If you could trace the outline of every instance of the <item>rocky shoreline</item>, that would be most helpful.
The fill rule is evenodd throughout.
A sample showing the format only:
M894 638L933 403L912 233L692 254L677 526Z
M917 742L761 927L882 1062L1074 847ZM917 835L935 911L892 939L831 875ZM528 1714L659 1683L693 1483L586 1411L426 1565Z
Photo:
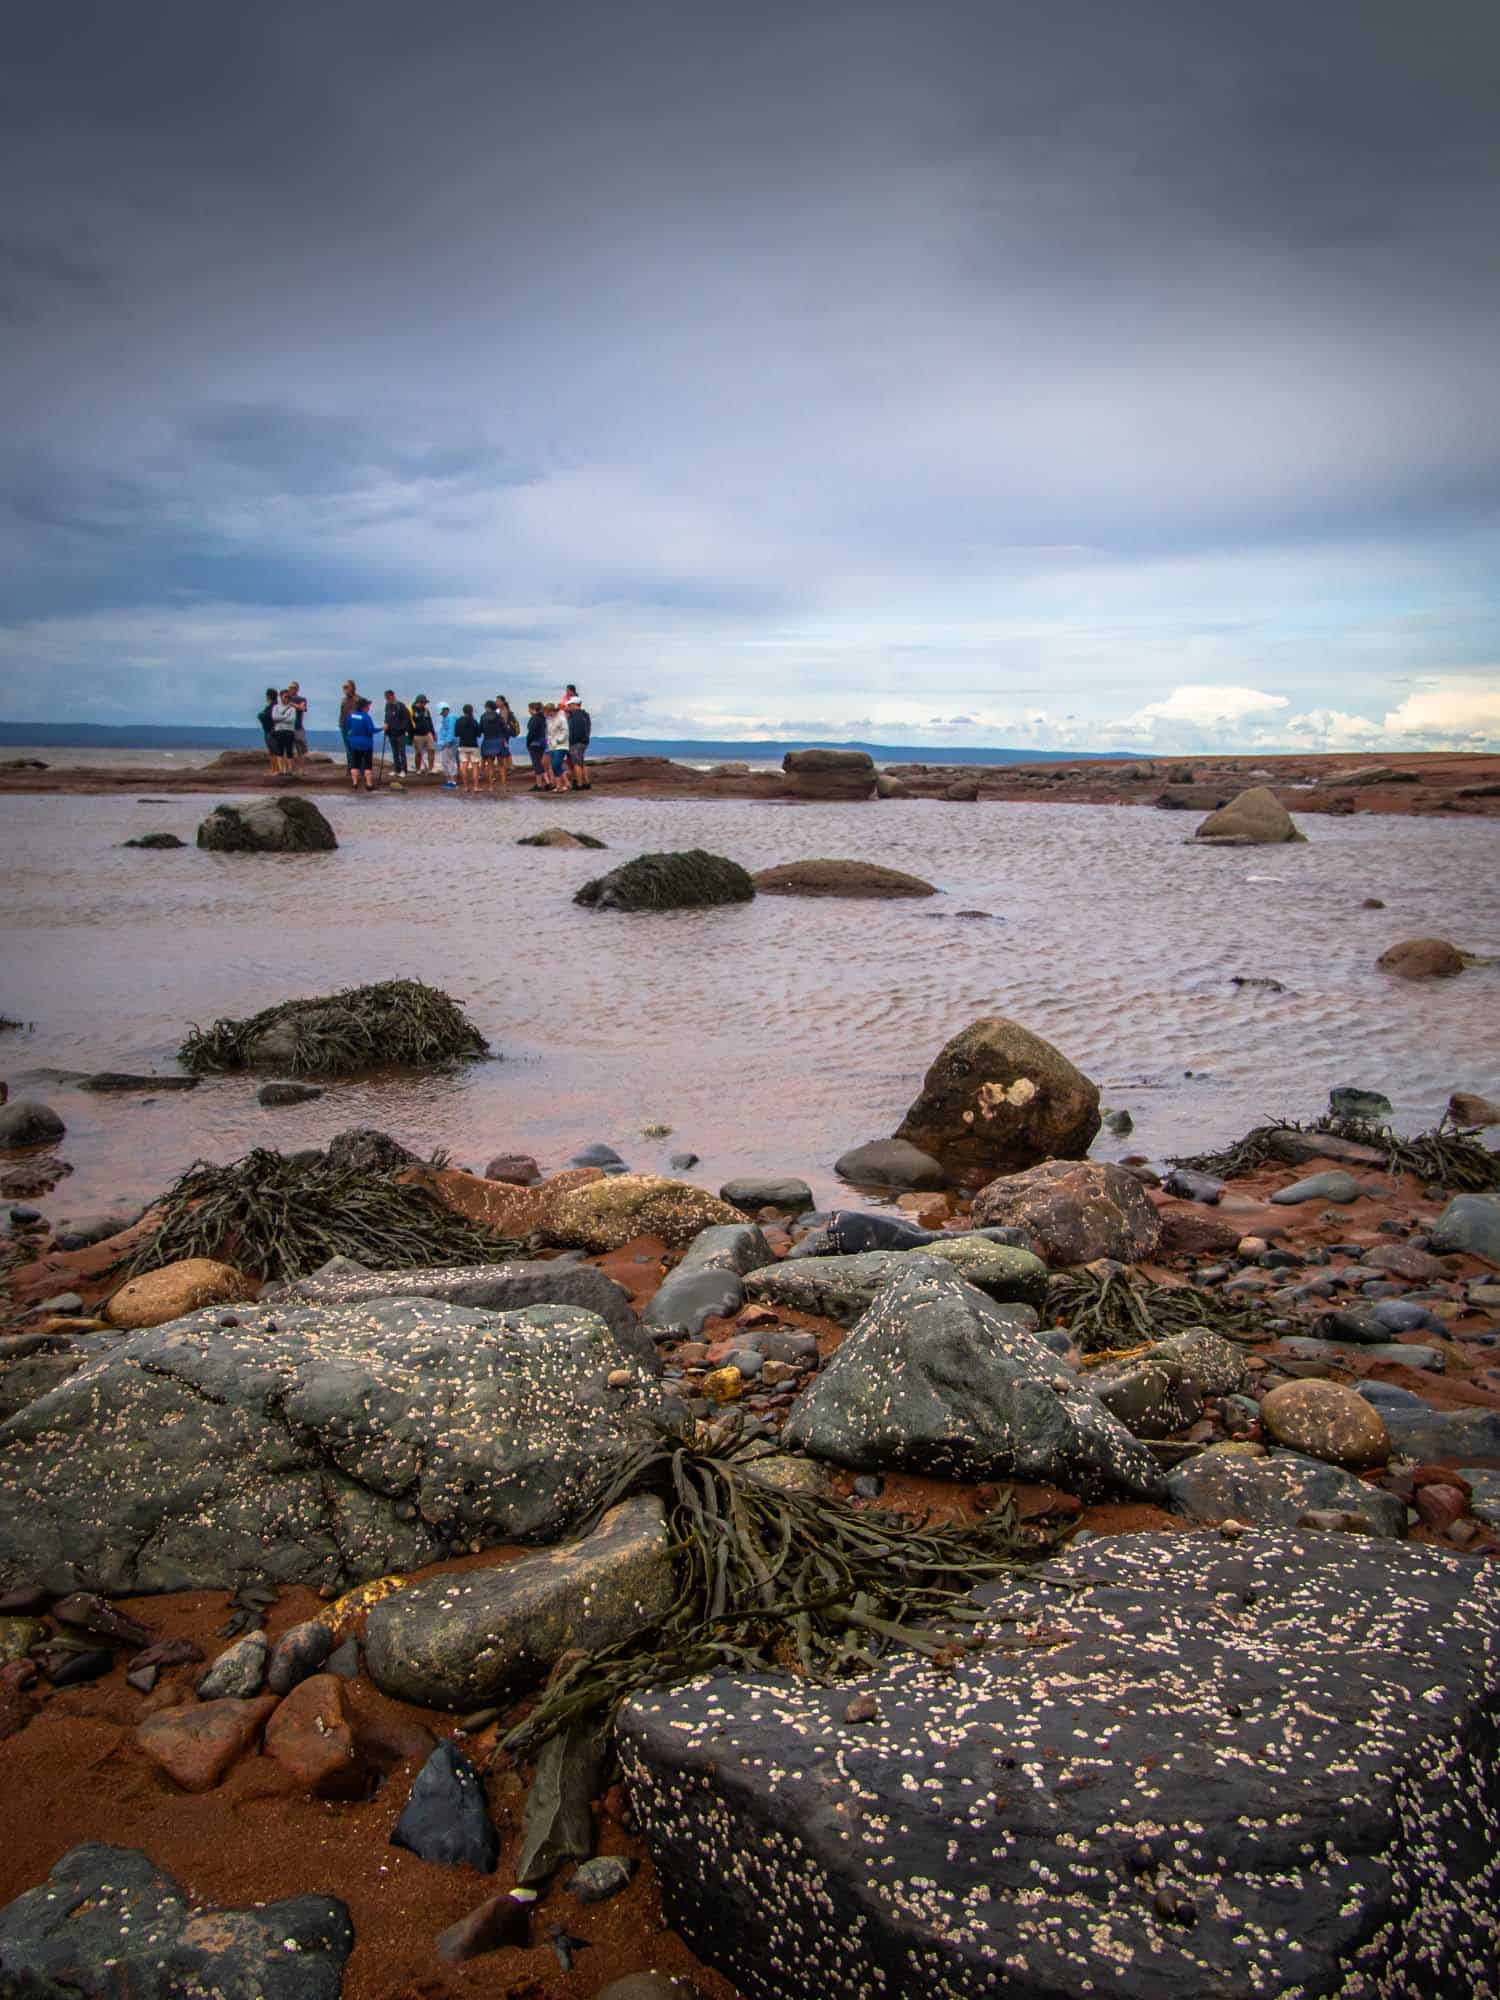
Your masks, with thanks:
M956 803L988 802L1146 805L1206 815L1257 784L1271 788L1284 806L1301 814L1454 814L1500 817L1500 756L1465 752L1397 753L1377 759L1360 753L1073 759L1018 765L901 764L877 768L867 753L816 750L788 753L781 772L756 772L734 763L703 769L652 756L601 757L589 763L592 784L612 796L696 799L731 798L795 802L924 799ZM321 754L308 759L293 781L270 776L260 752L230 750L194 769L149 766L49 767L44 759L0 759L0 793L51 793L81 795L198 793L222 790L226 784L250 792L348 790L343 764ZM407 797L439 789L441 775L412 775L403 783ZM579 810L584 794L559 795L567 811ZM531 797L529 785L518 775L512 789Z
M0 1784L17 1837L0 1844L0 1991L91 1993L167 1994L170 1964L221 1990L284 1996L533 1996L1055 1995L1424 1994L1437 1949L1464 1992L1493 1987L1500 1539L1500 1162L1480 1136L1497 1107L1457 1098L1468 1127L1397 1141L1373 1093L1339 1091L1319 1127L1263 1127L1214 1160L1090 1162L1099 1092L1062 1054L1015 1023L980 1021L940 1051L897 1137L849 1155L850 1207L820 1214L795 1175L708 1188L633 1172L603 1145L551 1178L502 1155L483 1174L416 1159L383 1135L347 1135L317 1199L426 1203L487 1249L472 1265L280 1265L246 1236L186 1259L153 1250L173 1196L120 1232L64 1248L24 1205L9 1212L0 1343ZM713 1634L718 1673L677 1686L650 1659ZM805 1645L844 1650L840 1679L787 1677ZM747 1562L751 1607L730 1646L734 1564ZM798 1610L777 1611L778 1577L799 1562ZM681 1537L711 1556L695 1583Z

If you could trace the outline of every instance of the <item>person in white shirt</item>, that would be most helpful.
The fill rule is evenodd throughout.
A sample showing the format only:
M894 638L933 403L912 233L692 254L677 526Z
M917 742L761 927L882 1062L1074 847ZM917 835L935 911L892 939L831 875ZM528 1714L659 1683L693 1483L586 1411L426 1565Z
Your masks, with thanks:
M551 788L555 790L569 789L566 774L568 762L569 730L566 710L555 704L545 704L548 755L551 768Z

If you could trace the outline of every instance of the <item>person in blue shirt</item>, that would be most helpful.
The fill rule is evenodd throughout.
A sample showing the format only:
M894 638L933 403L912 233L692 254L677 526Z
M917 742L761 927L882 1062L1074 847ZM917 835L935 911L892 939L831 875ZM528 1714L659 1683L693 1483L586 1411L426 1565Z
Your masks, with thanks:
M359 697L346 722L347 757L351 787L357 791L362 772L366 791L373 790L373 756L376 733L369 698Z
M444 773L443 789L457 789L459 764L457 739L455 732L455 721L449 704L443 703L439 706L438 729L438 744L439 760Z

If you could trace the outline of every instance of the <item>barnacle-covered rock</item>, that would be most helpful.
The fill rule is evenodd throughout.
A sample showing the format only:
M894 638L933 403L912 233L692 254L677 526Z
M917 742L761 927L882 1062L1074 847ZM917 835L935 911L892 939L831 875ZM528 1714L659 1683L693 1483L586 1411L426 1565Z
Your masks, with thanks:
M633 1811L653 1854L668 1920L750 2000L813 1992L825 2000L919 1993L934 2000L1084 2000L1216 2000L1494 1993L1496 1944L1500 1580L1492 1566L1347 1536L1246 1533L1239 1540L1146 1534L1099 1540L1045 1567L985 1588L984 1648L953 1663L899 1655L860 1682L863 1721L850 1723L851 1690L767 1677L712 1679L639 1697L623 1711L617 1732Z
M598 1315L575 1307L538 1306L501 1314L439 1301L400 1298L340 1307L289 1304L210 1310L128 1337L0 1426L0 1583L35 1579L53 1590L92 1589L109 1594L229 1587L249 1578L341 1587L501 1540L550 1541L566 1534L588 1513L620 1466L659 1390Z

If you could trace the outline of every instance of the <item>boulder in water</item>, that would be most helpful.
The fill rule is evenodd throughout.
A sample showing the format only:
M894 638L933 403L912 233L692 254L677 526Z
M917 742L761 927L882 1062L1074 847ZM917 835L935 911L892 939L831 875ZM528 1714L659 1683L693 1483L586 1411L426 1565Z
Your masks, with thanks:
M0 1102L0 1147L15 1148L49 1144L64 1135L66 1128L63 1119L52 1108L39 1100L20 1098L11 1103Z
M339 846L331 824L312 801L301 797L271 797L237 805L219 804L198 827L197 845L204 850L226 853L308 853L333 851Z
M786 752L781 766L786 777L794 781L800 795L810 798L837 800L871 798L875 794L876 774L873 760L867 752L825 747Z
M843 1179L858 1187L886 1187L909 1191L936 1191L946 1187L946 1177L942 1165L929 1153L903 1139L893 1138L869 1142L851 1149L837 1158L834 1170Z
M550 827L519 838L515 844L527 847L560 848L603 850L608 844L596 836L560 827Z
M933 885L905 872L864 861L819 859L811 859L780 864L757 872L752 878L758 893L788 896L867 899L924 898L938 893Z
M1255 786L1242 792L1228 804L1211 813L1201 823L1193 835L1196 841L1229 845L1252 845L1304 843L1306 838L1296 827L1289 814L1274 793L1267 786Z
M896 1134L939 1161L950 1176L971 1185L1053 1158L1082 1158L1100 1128L1098 1088L1046 1040L1006 1017L981 1017L950 1040L938 1054Z
M583 907L626 912L649 912L740 903L753 900L756 891L751 876L738 863L698 848L686 851L649 853L581 886L572 900Z
M389 1065L424 1070L442 1061L481 1056L489 1051L484 1037L448 995L417 980L388 980L324 996L283 1002L243 1020L221 1019L207 1029L195 1029L178 1050L179 1060L194 1073L280 1069L296 1075L338 1075Z
M1377 968L1406 979L1447 978L1459 975L1465 968L1465 956L1449 941L1436 938L1416 938L1402 941L1388 948L1377 960Z

